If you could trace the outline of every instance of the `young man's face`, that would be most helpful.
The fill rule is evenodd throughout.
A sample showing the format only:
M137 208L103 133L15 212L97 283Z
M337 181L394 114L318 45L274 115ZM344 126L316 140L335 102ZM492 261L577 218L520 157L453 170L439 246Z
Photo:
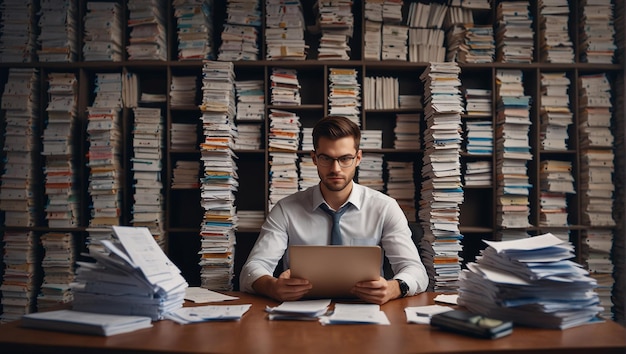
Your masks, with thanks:
M318 175L322 183L328 190L337 192L342 190L349 185L355 175L356 168L360 163L362 156L361 150L357 151L354 147L354 139L351 137L346 137L335 140L321 137L318 142L318 147L316 151L312 152L312 158L317 167Z

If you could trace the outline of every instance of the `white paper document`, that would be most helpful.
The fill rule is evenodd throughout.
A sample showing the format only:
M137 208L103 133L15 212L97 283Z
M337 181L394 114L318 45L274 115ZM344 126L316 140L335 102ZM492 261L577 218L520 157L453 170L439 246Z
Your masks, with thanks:
M433 305L422 306L412 307L405 307L405 313L408 323L425 324L430 324L430 319L433 315L449 311L453 309L452 307L439 305Z
M188 287L185 292L185 300L189 300L195 303L201 303L218 302L238 299L238 297L226 295L221 293L198 287Z
M390 323L385 313L380 310L380 306L375 304L341 304L339 303L334 305L334 310L332 314L328 316L322 316L319 321L322 325L337 324L372 324L389 325Z
M243 315L250 309L251 304L246 304L242 305L211 305L203 306L185 307L166 313L164 318L172 320L180 324L185 324L210 321L227 321L240 320Z

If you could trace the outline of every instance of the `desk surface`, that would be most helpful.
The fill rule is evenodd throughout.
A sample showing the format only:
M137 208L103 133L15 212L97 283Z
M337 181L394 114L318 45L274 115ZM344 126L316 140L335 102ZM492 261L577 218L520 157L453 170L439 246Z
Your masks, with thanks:
M154 352L167 353L343 353L450 353L454 352L471 353L519 353L533 351L544 353L626 353L626 329L618 324L611 321L563 330L547 330L515 326L513 334L496 340L479 339L441 331L428 325L408 324L404 312L404 307L428 305L433 303L434 293L426 293L403 299L392 301L382 306L392 325L336 325L322 326L318 321L268 321L264 309L266 305L275 306L279 304L268 299L241 293L230 293L241 298L223 304L252 304L251 308L240 321L226 322L211 322L183 325L167 320L154 322L154 327L108 337L103 337L21 328L18 321L0 326L0 353L109 353L113 352L128 353Z

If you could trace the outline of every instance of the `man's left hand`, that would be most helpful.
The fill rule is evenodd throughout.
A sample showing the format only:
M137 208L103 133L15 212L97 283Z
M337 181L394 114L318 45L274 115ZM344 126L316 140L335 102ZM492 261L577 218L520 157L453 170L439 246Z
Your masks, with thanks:
M366 302L382 305L390 300L400 297L401 293L398 282L394 280L388 281L381 276L378 280L370 281L365 281L357 283L352 289L352 293Z

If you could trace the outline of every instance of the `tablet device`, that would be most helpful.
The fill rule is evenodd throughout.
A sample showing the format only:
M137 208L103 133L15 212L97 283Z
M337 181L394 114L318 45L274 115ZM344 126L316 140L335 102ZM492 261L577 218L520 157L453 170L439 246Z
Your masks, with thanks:
M359 281L377 280L381 275L382 254L380 246L371 246L291 245L289 249L289 257L291 277L307 279L312 283L312 288L304 298L354 298L355 296L350 293L350 289Z

